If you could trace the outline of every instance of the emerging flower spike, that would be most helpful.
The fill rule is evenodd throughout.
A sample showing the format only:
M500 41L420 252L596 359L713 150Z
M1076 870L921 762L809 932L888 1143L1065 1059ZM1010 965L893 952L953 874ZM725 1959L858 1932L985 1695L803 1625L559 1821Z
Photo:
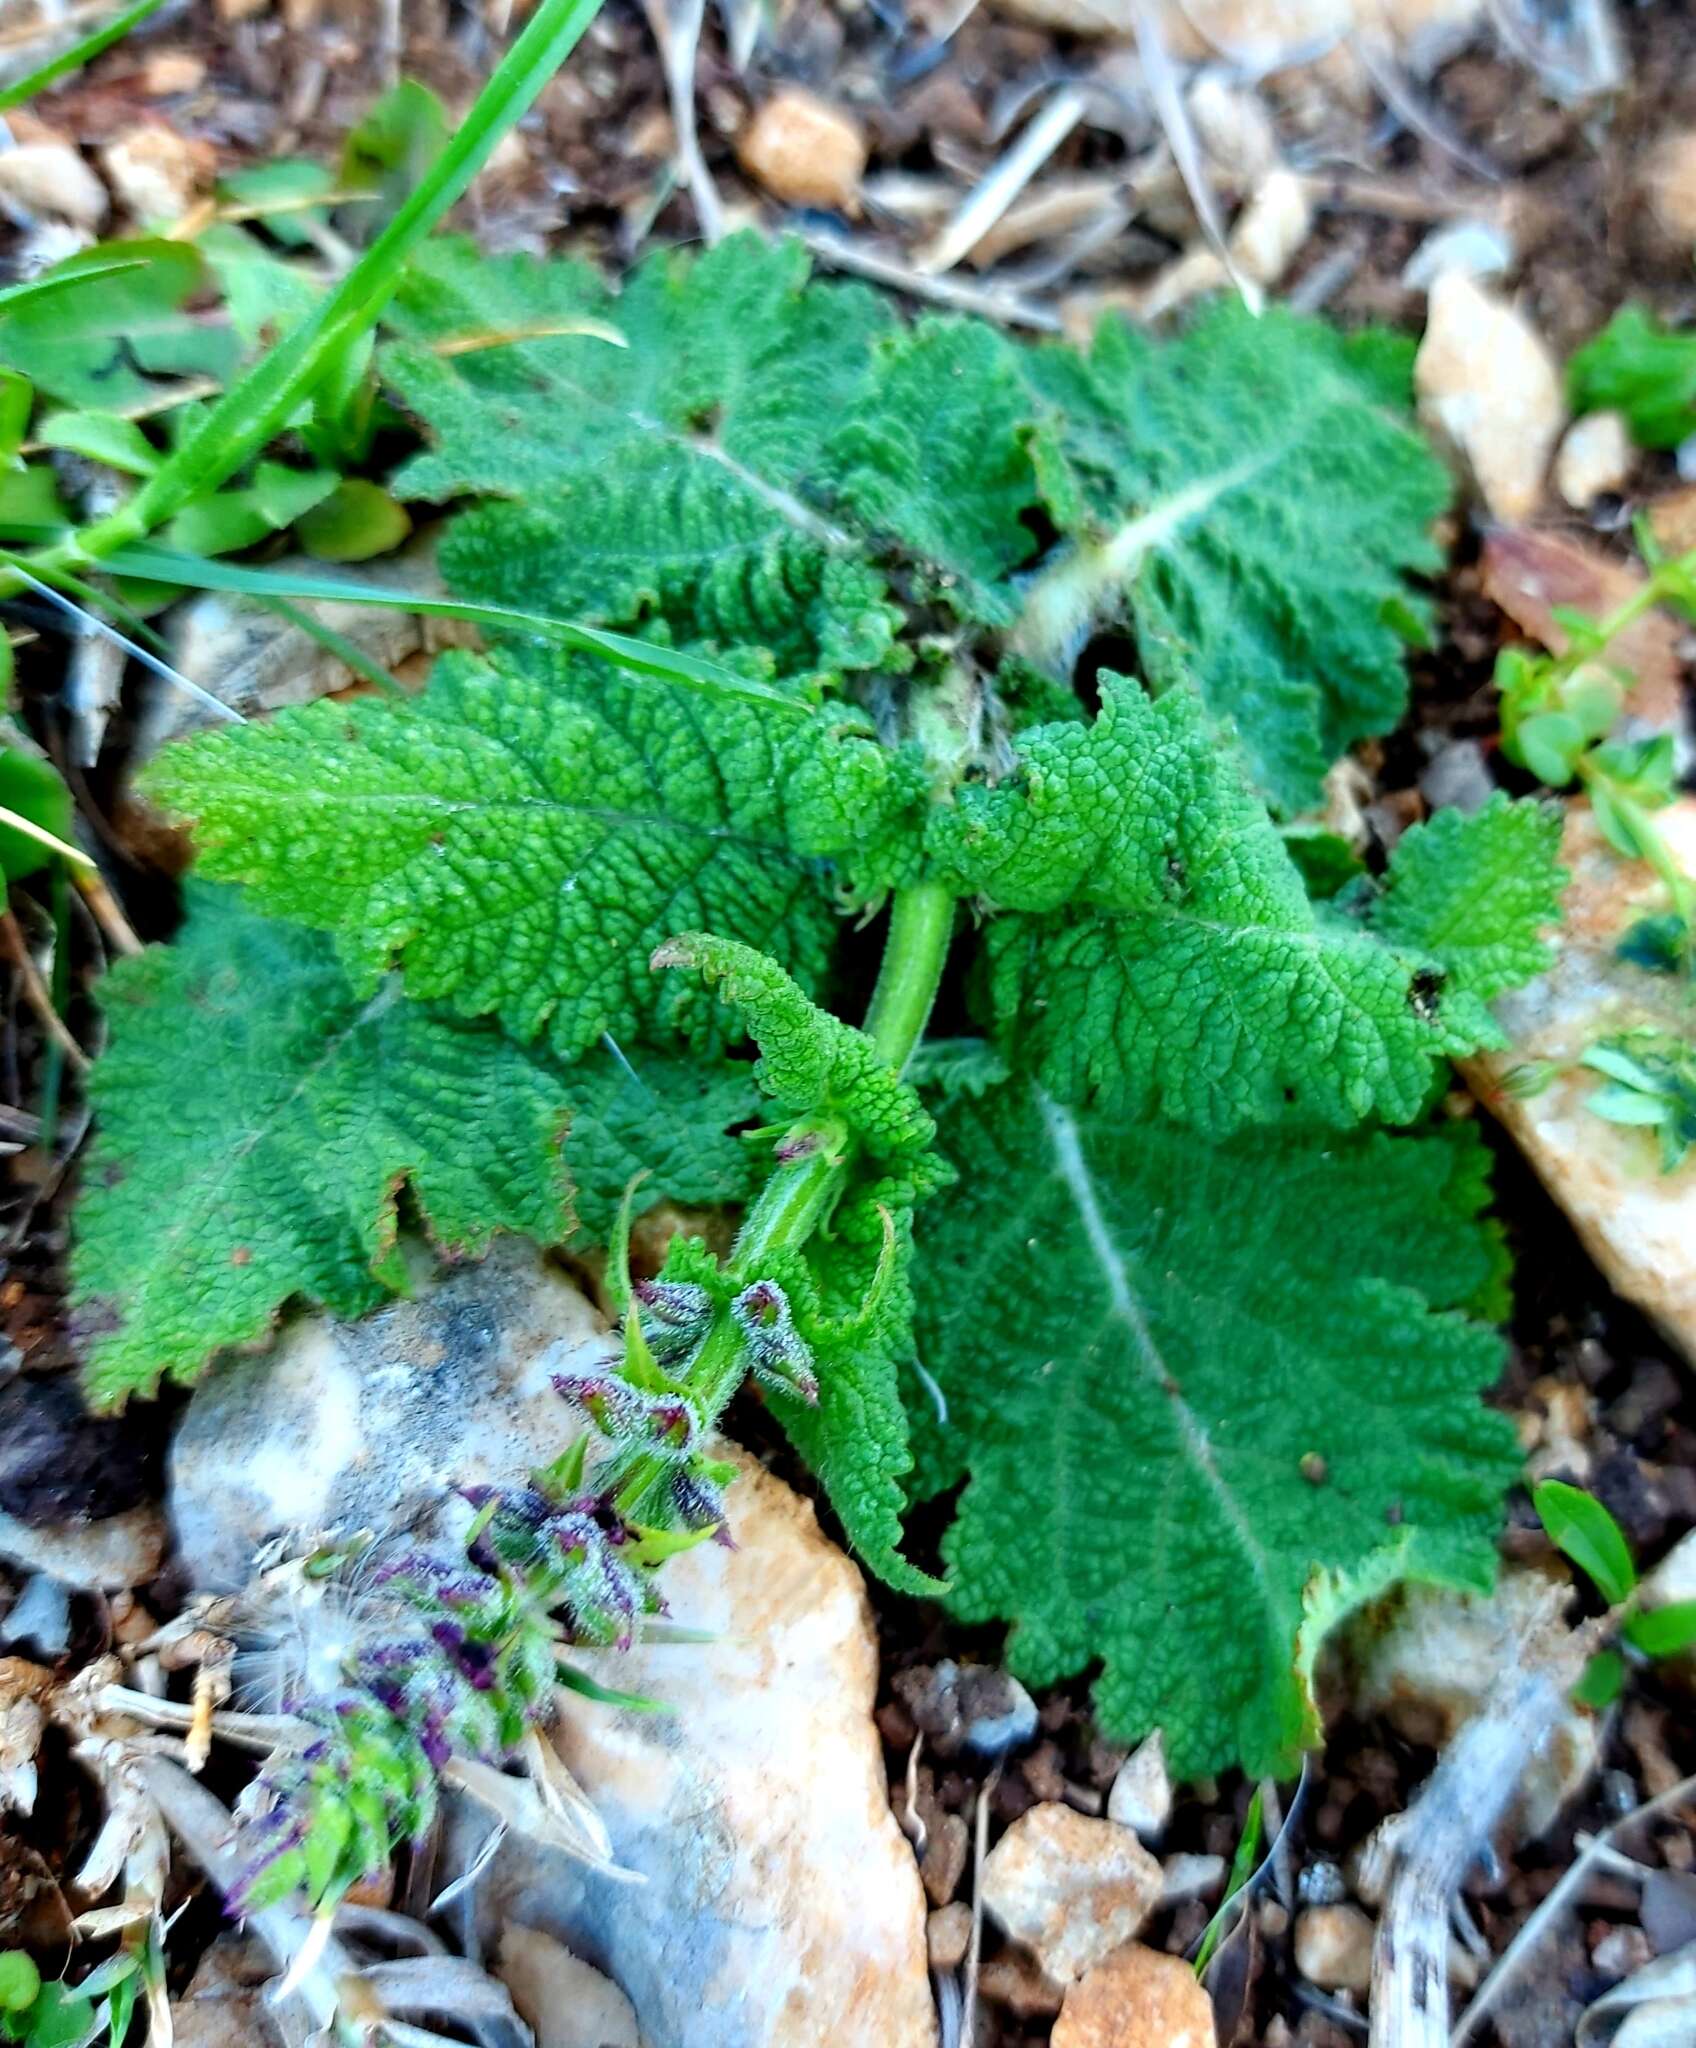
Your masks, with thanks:
M819 1389L811 1349L794 1325L786 1293L774 1282L765 1280L752 1283L732 1302L732 1312L743 1335L750 1369L758 1382L777 1391L798 1396L810 1404L817 1403Z

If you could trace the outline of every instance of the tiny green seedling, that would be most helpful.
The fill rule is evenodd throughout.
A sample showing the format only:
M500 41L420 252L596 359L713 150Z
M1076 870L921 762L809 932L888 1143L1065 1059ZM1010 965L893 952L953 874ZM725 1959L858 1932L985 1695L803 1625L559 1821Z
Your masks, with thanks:
M93 2048L93 2044L109 2039L112 2048L123 2048L136 2001L140 1967L135 1957L123 1953L98 1966L76 1987L43 1980L31 1958L21 1951L0 1951L0 2041L18 2044L18 2048Z
M1592 1495L1563 1481L1545 1480L1532 1488L1533 1505L1552 1543L1588 1577L1617 1616L1620 1636L1631 1652L1650 1662L1684 1653L1696 1640L1696 1602L1668 1603L1649 1608L1641 1607L1641 1587L1627 1537L1607 1508ZM1601 1710L1618 1698L1626 1678L1627 1662L1618 1649L1606 1649L1594 1655L1572 1696L1580 1704Z
M1696 1145L1696 1043L1670 1032L1644 1028L1599 1042L1587 1050L1579 1064L1605 1077L1604 1085L1591 1092L1585 1106L1612 1123L1649 1129L1657 1134L1661 1170L1668 1174L1682 1165Z
M1626 857L1651 865L1667 891L1669 906L1648 934L1635 927L1627 945L1654 945L1658 956L1670 954L1674 939L1687 972L1696 925L1696 885L1680 866L1655 823L1654 813L1673 802L1678 788L1672 735L1663 734L1640 740L1609 739L1626 704L1632 677L1608 660L1610 647L1630 625L1663 603L1696 617L1696 550L1671 560L1660 556L1647 532L1640 534L1650 572L1639 590L1600 622L1565 608L1555 613L1569 644L1558 654L1509 647L1499 656L1495 678L1500 695L1504 753L1554 789L1580 786L1591 801L1598 826L1611 846Z

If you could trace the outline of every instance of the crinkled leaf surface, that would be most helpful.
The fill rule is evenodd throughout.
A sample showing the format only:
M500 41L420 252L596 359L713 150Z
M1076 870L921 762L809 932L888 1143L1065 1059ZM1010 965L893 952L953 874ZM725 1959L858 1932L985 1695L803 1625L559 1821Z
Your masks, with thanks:
M145 778L155 796L194 821L205 873L251 883L264 908L337 932L345 962L363 990L398 960L412 995L441 1000L463 1015L494 1013L524 1041L547 1029L556 1052L570 1059L610 1031L617 1039L676 1029L702 1047L720 1037L722 1021L697 982L650 973L651 952L676 931L705 925L775 955L807 986L822 974L837 924L820 858L847 851L841 833L878 829L873 785L904 801L897 757L821 718L774 716L766 707L631 679L600 663L524 647L487 661L459 653L444 658L421 699L323 702L166 749ZM842 806L839 773L867 800L856 820Z
M920 1159L927 1151L936 1127L914 1091L897 1076L865 1034L815 1005L780 965L749 947L705 932L681 933L655 955L655 965L693 969L743 1016L762 1053L754 1074L762 1088L793 1116L836 1119L873 1158L906 1163Z
M759 1177L751 1150L736 1133L761 1121L763 1108L747 1064L696 1060L674 1052L635 1046L615 1052L608 1048L592 1049L562 1076L572 1111L567 1150L578 1229L574 1243L606 1244L626 1191L637 1174L647 1175L633 1196L633 1214L666 1200L695 1207L746 1201Z
M691 969L718 989L745 1020L761 1051L754 1077L781 1108L849 1155L845 1182L826 1222L805 1247L783 1247L759 1261L758 1277L777 1281L789 1296L797 1328L812 1350L820 1392L815 1403L768 1390L767 1399L798 1450L821 1480L855 1550L886 1582L913 1593L935 1592L937 1584L899 1554L904 1488L912 1457L898 1369L911 1355L911 1218L914 1205L948 1177L932 1146L934 1120L865 1034L816 1006L775 963L738 944L689 932L661 949L660 964ZM777 1166L777 1172L805 1173L806 1163Z
M939 1584L901 1554L907 1479L915 1464L900 1372L913 1355L911 1188L885 1186L867 1190L837 1213L831 1234L773 1272L800 1305L796 1321L812 1347L820 1383L816 1405L776 1392L766 1397L793 1445L822 1483L851 1546L870 1570L899 1591L934 1596Z
M1454 1039L1450 1051L1466 1052L1507 1042L1486 1008L1489 999L1536 976L1553 957L1542 932L1560 920L1560 893L1567 877L1558 862L1562 820L1558 805L1512 800L1499 791L1472 815L1448 808L1403 835L1389 861L1384 890L1371 912L1372 928L1394 946L1439 960L1447 978L1442 994L1442 1012Z
M997 787L968 786L931 822L930 849L955 886L1020 915L998 918L987 935L988 982L1003 1034L1058 1098L1162 1115L1214 1132L1276 1120L1348 1126L1370 1115L1407 1122L1422 1111L1437 1058L1465 1041L1464 1025L1490 1022L1476 1001L1450 1020L1435 959L1397 950L1361 926L1313 905L1278 833L1193 694L1177 688L1152 701L1133 683L1105 677L1097 720L1037 728L1023 737L1015 775ZM1492 928L1510 952L1533 943L1544 904L1514 887L1491 905ZM1429 860L1414 857L1383 908L1386 923L1408 878L1427 899ZM1437 938L1439 921L1403 907L1401 929Z
M352 986L326 937L253 914L235 892L197 887L178 941L116 965L101 986L111 1037L92 1078L99 1133L87 1163L73 1259L73 1307L85 1339L89 1393L102 1404L151 1389L162 1376L191 1379L217 1350L263 1338L279 1308L296 1296L351 1316L383 1298L382 1268L394 1245L396 1193L408 1184L432 1238L456 1254L479 1252L498 1228L558 1240L570 1218L561 1148L568 1108L562 1079L492 1027L467 1023L406 999L393 978L367 993Z
M457 520L442 554L445 572L464 594L626 624L657 616L693 638L766 645L791 665L875 665L887 652L895 618L879 577L860 560L812 486L831 429L854 410L871 374L871 340L894 326L888 304L863 287L809 287L809 260L797 243L773 247L744 234L705 257L655 256L615 296L587 267L514 257L491 262L461 243L431 244L417 261L395 311L404 339L386 352L385 373L434 444L399 473L400 495L442 498L474 492L490 501ZM521 337L452 354L439 352L465 336ZM617 330L624 347L595 334L559 332L587 321Z
M1350 337L1272 306L1258 319L1234 300L1217 304L1176 340L1157 344L1117 320L1104 325L1087 357L1057 345L1031 353L1029 378L1052 410L1037 449L1046 502L1075 551L1043 576L1021 640L1048 659L1071 654L1092 624L1127 619L1136 633L1144 671L1158 689L1180 679L1200 688L1216 717L1239 733L1261 787L1280 809L1310 804L1329 765L1355 739L1393 727L1407 701L1402 640L1391 619L1415 620L1423 610L1404 579L1439 566L1428 528L1449 496L1444 470L1414 430L1407 410L1408 356L1381 336Z
M455 522L442 559L455 586L480 599L558 607L614 625L661 618L686 638L766 646L785 667L899 667L908 657L892 647L902 616L877 565L886 558L912 563L915 595L939 597L965 616L1005 624L1014 606L1008 578L1036 546L1021 517L1038 496L1027 444L1032 404L1014 347L989 326L933 319L902 330L884 300L860 286L813 282L803 247L739 234L702 258L668 253L644 263L616 296L583 267L515 258L491 263L452 243L427 250L400 301L385 371L435 444L400 473L401 494L441 498L473 491L489 500Z
M1406 1574L1483 1587L1492 1579L1501 1496L1519 1467L1510 1425L1478 1401L1503 1362L1499 1341L1463 1310L1499 1298L1501 1258L1494 1234L1476 1220L1485 1196L1484 1150L1470 1131L1338 1141L1264 1135L1210 1147L1166 1125L1077 1114L1021 1083L946 1112L941 1141L960 1178L923 1216L917 1265L919 1355L948 1398L949 1429L926 1428L925 1491L968 1478L944 1551L962 1619L1011 1621L1010 1666L1032 1684L1048 1684L1100 1662L1095 1698L1105 1731L1122 1741L1162 1726L1174 1774L1185 1778L1240 1762L1251 1773L1284 1772L1315 1722L1294 1662L1306 1595L1319 1574L1355 1576L1389 1544L1403 1546Z

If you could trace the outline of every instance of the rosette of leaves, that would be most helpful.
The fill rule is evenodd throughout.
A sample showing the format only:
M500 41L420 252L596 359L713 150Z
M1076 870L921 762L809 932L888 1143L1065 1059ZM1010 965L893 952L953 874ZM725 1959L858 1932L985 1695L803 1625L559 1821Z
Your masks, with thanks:
M1452 1057L1497 1042L1490 999L1539 970L1559 888L1554 814L1507 798L1409 830L1382 872L1313 896L1283 830L1342 746L1397 719L1443 477L1409 424L1401 344L1217 307L1162 345L1108 328L1089 351L1024 345L969 321L902 321L866 290L814 281L799 249L736 237L704 258L656 257L616 293L583 268L436 248L415 269L381 366L425 438L395 488L457 502L442 560L463 596L542 609L696 651L773 693L713 695L509 637L485 655L448 655L420 697L321 704L168 748L148 775L248 938L202 929L114 976L98 1152L74 1254L94 1388L106 1399L199 1370L219 1344L250 1341L293 1298L354 1310L389 1283L392 1231L412 1221L458 1252L498 1229L615 1248L621 1185L647 1168L634 1200L740 1206L734 1251L677 1242L653 1296L633 1295L616 1380L571 1390L624 1441L589 1484L633 1526L701 1531L721 1514L709 1432L750 1370L870 1567L915 1590L934 1585L901 1538L906 1489L966 1483L942 1557L962 1613L1013 1622L1015 1661L1043 1680L1102 1661L1102 1722L1121 1738L1158 1723L1186 1768L1282 1761L1313 1729L1294 1671L1303 1619L1396 1572L1481 1583L1509 1458L1478 1397L1494 1373L1502 1283L1477 1150L1427 1126ZM944 983L951 1045L927 1060L920 1039ZM1103 670L1082 642L1105 630L1136 677ZM1228 1682L1210 1694L1197 1673L1228 1640ZM871 999L868 925L890 907ZM932 1076L941 1134L903 1074ZM242 973L243 944L292 965ZM161 1105L196 1097L182 1141ZM490 346L437 348L480 326Z

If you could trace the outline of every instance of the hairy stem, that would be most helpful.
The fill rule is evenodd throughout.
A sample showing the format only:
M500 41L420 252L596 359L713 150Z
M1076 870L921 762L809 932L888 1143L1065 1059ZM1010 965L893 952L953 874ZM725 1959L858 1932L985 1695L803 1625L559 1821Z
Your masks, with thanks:
M954 899L940 883L925 880L895 894L878 978L863 1026L882 1058L899 1073L905 1068L924 1033L946 961L953 923ZM775 1170L746 1216L730 1256L729 1273L738 1280L754 1281L776 1251L801 1248L830 1212L847 1177L855 1143L850 1136L834 1147L821 1147ZM704 1426L711 1428L743 1378L742 1336L729 1312L722 1310L696 1356L688 1377ZM644 1458L618 1495L620 1510L631 1515L666 1475L657 1461Z

